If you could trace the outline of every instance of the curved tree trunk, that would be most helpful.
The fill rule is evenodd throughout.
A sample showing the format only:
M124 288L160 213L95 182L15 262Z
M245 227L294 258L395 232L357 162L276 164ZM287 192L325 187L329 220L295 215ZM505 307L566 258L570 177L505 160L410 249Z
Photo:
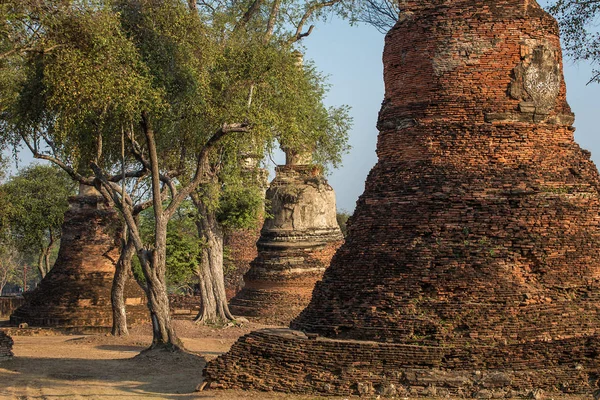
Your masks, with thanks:
M54 236L52 232L53 231L49 229L49 242L47 246L45 247L44 252L44 258L45 270L46 274L49 273L52 267L51 265L50 258L51 252L54 245Z
M124 296L124 292L126 284L132 272L131 263L135 252L135 248L131 239L124 241L119 259L116 264L115 273L111 290L111 297L113 317L112 336L128 336L126 312L126 306Z
M37 267L40 273L42 279L45 278L46 274L46 271L44 265L44 251L43 247L40 251L38 258L38 263Z
M165 277L166 263L166 223L161 225L156 230L155 245L155 249L149 250L145 249L138 251L138 255L146 281L146 285L145 289L148 300L148 306L152 323L153 335L153 339L152 344L149 350L156 349L165 349L173 351L179 350L183 348L183 344L178 338L173 327L171 317Z
M197 271L199 278L201 303L199 312L195 320L196 323L220 323L234 319L229 310L225 291L223 267L223 234L221 229L218 224L215 213L207 208L203 203L196 198L194 202L198 210L199 218L197 224L199 237L204 239L206 247L203 251L200 264Z

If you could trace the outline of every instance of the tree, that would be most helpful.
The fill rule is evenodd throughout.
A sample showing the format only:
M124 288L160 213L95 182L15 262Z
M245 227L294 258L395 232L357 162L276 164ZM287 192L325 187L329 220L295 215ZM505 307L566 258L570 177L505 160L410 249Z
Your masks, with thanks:
M594 67L592 75L588 83L595 82L600 82L600 70L597 65L600 61L600 33L597 28L598 17L600 14L600 1L596 0L558 0L552 4L549 10L558 20L561 32L562 44L568 56L575 61L586 61L591 63Z
M73 195L75 187L73 182L65 172L54 166L42 165L33 165L21 170L6 183L3 188L7 200L11 206L8 215L8 222L10 226L10 233L13 237L13 242L20 253L35 255L40 276L44 278L51 268L51 255L53 250L59 242L64 215L68 208L68 196Z
M8 283L15 282L20 269L19 258L19 253L13 244L8 240L2 240L0 243L0 296L4 288Z
M20 70L11 90L16 93L2 112L3 136L15 142L22 141L36 158L48 160L61 167L78 183L95 187L120 210L142 269L153 328L152 348L178 349L180 344L170 320L166 283L166 261L167 225L181 204L202 185L212 186L225 161L234 160L242 154L255 153L262 154L272 148L275 138L285 132L299 133L289 118L299 95L309 95L306 79L316 82L313 70L298 68L295 55L279 41L264 42L251 35L232 35L185 3L175 0L160 2L148 0L126 1L73 1L49 2L32 0L28 2L9 2L18 12L9 12L10 26L19 26L18 20L29 21L35 29L23 28L21 35L28 39L9 42L11 61L3 64L3 68ZM152 244L143 243L137 214L151 208L154 222ZM134 189L140 180L149 182L148 196L134 197ZM317 133L306 131L312 139Z
M293 46L311 33L314 27L304 28L310 22L326 16L326 11L341 12L342 1L267 1L257 0L250 2L238 1L226 2L215 0L198 2L198 10L220 34L219 41L228 45L243 57L256 57L257 53L248 52L253 46L274 49L286 55L285 64L277 67L288 72L293 79L287 82L287 87L280 82L271 87L277 93L278 101L271 104L270 115L262 115L272 122L266 127L270 135L289 148L314 148L316 162L339 164L342 153L347 149L347 133L350 122L346 108L325 108L322 104L326 88L320 83L324 80L311 65L303 66L301 57ZM257 211L262 204L260 190L255 189L261 179L242 179L240 174L242 165L261 159L266 151L259 146L231 149L225 141L215 152L208 165L210 179L191 195L197 210L198 233L204 245L198 272L200 284L201 303L196 322L218 322L235 318L229 312L225 291L223 275L223 229L229 227L243 227L257 220ZM247 75L246 83L238 88L241 102L238 106L241 116L245 109L252 109L255 104L264 101L264 90L270 87L260 85L261 76L265 78L273 66L272 62L256 64L256 70ZM245 63L224 64L220 69L224 78L244 75ZM246 207L229 208L233 193L242 193L245 189ZM223 210L232 212L230 219ZM215 99L223 95L216 93ZM254 185L255 190L247 190Z

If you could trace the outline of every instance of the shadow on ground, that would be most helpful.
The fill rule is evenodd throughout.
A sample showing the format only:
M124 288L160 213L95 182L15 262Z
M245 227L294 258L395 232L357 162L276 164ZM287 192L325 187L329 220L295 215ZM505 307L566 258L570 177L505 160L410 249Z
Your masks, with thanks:
M19 357L0 364L0 398L5 394L15 398L36 398L69 397L69 393L76 396L79 386L85 386L87 397L119 397L118 393L126 393L134 397L158 397L166 399L179 399L196 397L193 393L198 384L202 381L201 372L206 363L203 357L189 353L149 352L140 357L125 359L92 359Z

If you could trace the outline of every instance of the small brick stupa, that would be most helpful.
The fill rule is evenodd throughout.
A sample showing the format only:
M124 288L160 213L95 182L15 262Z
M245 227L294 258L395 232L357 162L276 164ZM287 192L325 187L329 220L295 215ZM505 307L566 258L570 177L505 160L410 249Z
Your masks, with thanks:
M562 398L567 394L590 396L599 389L600 351L600 178L589 154L574 142L573 116L567 103L557 22L533 0L432 0L401 2L400 22L387 34L384 55L385 98L379 118L378 163L370 173L349 228L348 237L315 290L310 304L287 330L262 330L241 338L228 353L209 363L204 373L210 387L238 388L332 395L431 396L459 396L485 398L534 397L545 391L549 398Z
M265 220L257 246L259 255L252 261L250 270L244 275L244 289L230 301L230 311L235 315L256 317L265 322L287 324L309 303L316 282L320 280L334 253L344 240L336 218L335 193L317 167L310 165L311 158L309 154L298 155L289 150L286 153L286 165L277 167L275 177L266 193L267 202L270 206L270 217Z
M70 207L65 214L58 257L52 269L33 292L25 295L25 304L17 309L11 316L11 324L27 323L32 326L65 327L110 328L112 324L111 289L116 265L120 252L120 218L116 210L106 204L102 197L92 188L81 187L79 196L73 196L69 198ZM131 278L125 290L128 324L148 319L143 291Z
M12 338L6 334L2 331L0 331L0 362L8 360L12 358L13 356L12 350L13 342Z

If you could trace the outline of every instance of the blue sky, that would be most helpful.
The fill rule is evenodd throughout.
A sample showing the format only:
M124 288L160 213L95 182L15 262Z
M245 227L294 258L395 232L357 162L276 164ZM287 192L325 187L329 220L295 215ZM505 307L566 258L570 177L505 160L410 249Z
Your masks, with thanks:
M329 82L332 86L327 99L328 106L346 104L352 107L351 114L354 119L354 126L350 134L351 151L344 159L343 166L332 172L328 178L336 193L338 209L353 212L357 199L364 189L364 182L368 173L377 161L375 151L377 135L376 123L379 110L384 94L383 86L382 57L384 36L374 28L366 25L351 27L346 21L334 20L328 23L317 25L312 35L305 39L306 59L312 59L320 70L329 76ZM575 115L575 140L584 148L592 152L592 158L598 166L600 162L600 138L597 134L600 123L600 85L594 84L586 85L591 75L591 66L583 64L574 64L565 58L564 67L568 101Z

